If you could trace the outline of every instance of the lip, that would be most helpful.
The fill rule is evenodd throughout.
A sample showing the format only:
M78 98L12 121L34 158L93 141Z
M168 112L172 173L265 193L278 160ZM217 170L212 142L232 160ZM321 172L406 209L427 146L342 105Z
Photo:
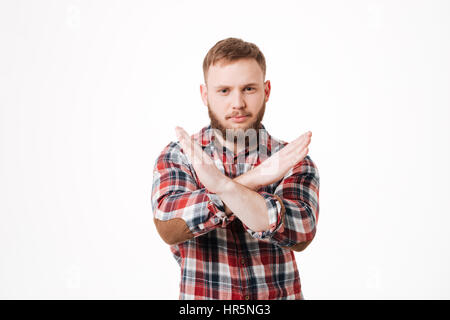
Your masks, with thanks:
M234 117L230 118L232 121L238 123L243 122L249 117L247 116L236 116L238 117Z

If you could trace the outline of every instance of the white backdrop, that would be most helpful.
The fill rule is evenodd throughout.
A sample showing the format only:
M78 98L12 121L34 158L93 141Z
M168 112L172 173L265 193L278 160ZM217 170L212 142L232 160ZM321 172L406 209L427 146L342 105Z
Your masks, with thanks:
M321 178L319 223L315 240L305 251L296 254L305 299L450 299L449 113L450 105L450 1L158 1L9 1L0 1L0 299L178 299L179 267L153 225L150 197L153 163L164 146L176 139L174 127L179 124L192 134L210 122L200 96L203 58L211 46L230 35L257 44L265 55L272 90L263 122L271 135L289 142L308 129L313 132L310 155L318 166Z

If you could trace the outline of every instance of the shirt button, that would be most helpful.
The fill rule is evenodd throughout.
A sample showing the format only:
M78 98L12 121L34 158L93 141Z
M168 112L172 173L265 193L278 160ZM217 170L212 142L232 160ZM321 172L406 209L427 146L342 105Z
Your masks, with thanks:
M243 258L242 257L240 261L242 265L245 265L245 259Z
M245 300L249 300L250 299L249 295L245 295L244 299L245 297Z

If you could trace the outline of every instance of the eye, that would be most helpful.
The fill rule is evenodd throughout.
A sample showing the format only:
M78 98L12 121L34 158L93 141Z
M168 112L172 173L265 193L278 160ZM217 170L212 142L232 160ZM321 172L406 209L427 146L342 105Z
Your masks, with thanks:
M244 89L256 90L254 89L256 88L251 87L247 87ZM248 91L250 90L246 90Z
M222 89L218 91L221 93L226 93L227 89Z

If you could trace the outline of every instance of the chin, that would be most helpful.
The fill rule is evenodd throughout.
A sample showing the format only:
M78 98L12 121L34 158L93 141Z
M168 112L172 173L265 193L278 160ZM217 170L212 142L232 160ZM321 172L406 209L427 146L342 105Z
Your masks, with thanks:
M249 124L247 123L233 123L230 128L231 129L239 129L246 130L250 128Z
M229 122L232 127L249 127L252 123L253 119L249 118L251 119L246 119L246 121L240 122L233 122L230 118Z

